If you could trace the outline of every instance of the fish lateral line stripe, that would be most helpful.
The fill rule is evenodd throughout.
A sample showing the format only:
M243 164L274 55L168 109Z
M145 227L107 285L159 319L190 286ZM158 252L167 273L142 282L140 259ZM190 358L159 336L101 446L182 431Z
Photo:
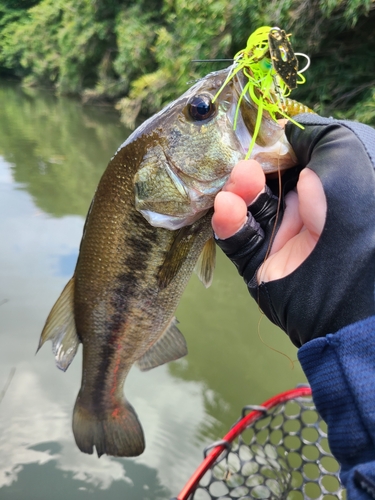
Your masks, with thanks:
M113 418L118 418L120 414L120 408L116 407L118 408L115 408L112 412L112 414L111 414Z

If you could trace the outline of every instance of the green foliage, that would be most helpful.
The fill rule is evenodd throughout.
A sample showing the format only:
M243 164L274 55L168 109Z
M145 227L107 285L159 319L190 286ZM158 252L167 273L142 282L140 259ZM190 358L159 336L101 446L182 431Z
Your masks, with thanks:
M103 10L104 1L80 0L43 0L32 8L25 10L20 10L20 17L12 22L7 22L0 34L0 63L7 68L13 68L16 75L24 78L26 83L42 85L54 85L62 93L79 93L86 87L96 83L98 71L111 48L115 47L114 20L117 3L112 8L112 12L107 12L107 17L99 15Z
M186 90L188 82L197 78L210 71L211 67L204 70L200 67L191 63L191 59L210 58L217 58L220 51L227 49L230 45L231 37L226 31L226 26L230 11L230 3L226 0L196 0L192 2L188 0L177 0L173 2L165 2L164 9L164 24L157 29L155 40L148 50L149 57L155 60L155 71L139 76L132 83L129 96L121 100L118 106L122 113L123 121L128 125L133 125L139 111L148 114L153 113L169 101Z
M347 114L341 113L343 118L354 118L359 121L370 124L375 125L375 89L374 89L368 93L366 98L357 103ZM375 80L372 85L375 86Z
M122 99L117 103L126 124L134 123L138 114L151 114L186 90L187 83L223 66L216 63L192 63L192 59L230 58L245 46L248 36L261 25L276 25L291 33L294 50L309 54L313 62L307 74L307 83L292 96L321 113L347 116L375 123L373 114L362 110L370 107L375 69L375 59L373 55L373 27L375 20L375 0L259 0L15 0L0 0L0 70L6 69L30 84L52 85L61 93L79 93L86 99Z
M58 73L60 56L57 41L57 27L60 21L61 13L58 2L50 0L43 3L43 8L37 5L27 10L20 11L18 20L14 13L13 22L6 22L0 34L0 61L8 68L13 68L16 75L41 84L55 83Z

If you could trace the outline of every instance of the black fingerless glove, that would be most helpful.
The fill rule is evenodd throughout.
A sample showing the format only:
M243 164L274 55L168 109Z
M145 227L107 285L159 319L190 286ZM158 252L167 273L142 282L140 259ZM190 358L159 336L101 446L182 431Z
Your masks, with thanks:
M237 234L226 240L217 240L218 244L236 265L248 286L250 292L268 318L289 334L293 343L299 347L311 339L335 332L345 326L375 314L374 296L375 270L375 130L363 124L323 118L316 115L306 114L295 118L304 126L304 130L292 124L287 125L286 134L295 152L301 167L307 166L317 174L322 182L327 201L327 214L324 229L315 248L305 261L287 277L258 285L256 279L257 270L262 263L272 237L275 201L269 193L262 199L267 213L266 220L258 221L258 213L262 212L257 199L255 211L251 205L248 223Z
M250 261L252 268L258 269L265 259L268 247L270 248L273 237L281 221L281 215L277 221L277 228L275 225L278 203L278 198L273 195L269 187L265 185L265 191L261 193L251 206L247 221L242 229L232 237L225 240L216 239L219 246L233 262L236 266L241 276L247 275ZM250 282L254 277L256 283L256 274L248 277Z

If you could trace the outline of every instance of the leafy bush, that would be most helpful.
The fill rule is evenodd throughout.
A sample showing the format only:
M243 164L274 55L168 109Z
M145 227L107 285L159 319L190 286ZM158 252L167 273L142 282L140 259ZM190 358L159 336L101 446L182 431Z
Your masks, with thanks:
M80 94L86 99L120 99L118 106L126 123L133 123L139 113L151 114L187 89L187 83L224 65L217 63L193 63L192 59L230 58L245 45L249 34L261 25L278 25L291 34L295 51L308 53L313 61L307 75L308 82L292 95L320 113L355 118L375 124L374 102L375 62L373 55L373 27L375 20L375 0L259 0L38 0L0 0L0 70L10 72L19 77L27 84L54 86L58 92Z

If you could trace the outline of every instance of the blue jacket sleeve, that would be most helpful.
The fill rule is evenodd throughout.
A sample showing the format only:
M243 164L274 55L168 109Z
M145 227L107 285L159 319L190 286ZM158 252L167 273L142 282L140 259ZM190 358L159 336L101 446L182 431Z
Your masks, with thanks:
M328 437L331 451L341 465L341 481L347 489L348 500L367 500L375 497L375 316L374 316L348 326L333 334L307 342L298 350L298 357L311 386L315 405L318 411L328 426Z

